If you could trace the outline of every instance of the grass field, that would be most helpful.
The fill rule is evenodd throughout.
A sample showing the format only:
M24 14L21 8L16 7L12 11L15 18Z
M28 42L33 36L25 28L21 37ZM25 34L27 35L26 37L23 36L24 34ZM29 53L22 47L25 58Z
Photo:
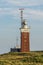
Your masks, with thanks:
M39 51L41 52L30 52L26 53L16 52L10 52L5 54L1 54L0 57L0 65L43 65L43 51Z

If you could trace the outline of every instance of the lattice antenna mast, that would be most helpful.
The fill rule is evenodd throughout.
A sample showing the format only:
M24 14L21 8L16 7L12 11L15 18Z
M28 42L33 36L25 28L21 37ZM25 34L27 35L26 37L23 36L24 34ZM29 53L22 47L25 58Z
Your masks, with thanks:
M18 36L16 39L16 48L18 48Z
M18 10L21 10L21 26L22 28L23 18L23 10L25 9L22 8Z

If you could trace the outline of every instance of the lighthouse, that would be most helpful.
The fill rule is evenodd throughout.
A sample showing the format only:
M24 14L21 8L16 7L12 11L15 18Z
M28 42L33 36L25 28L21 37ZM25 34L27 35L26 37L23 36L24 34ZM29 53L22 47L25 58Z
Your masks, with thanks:
M21 26L20 31L21 39L20 37L21 41L21 52L29 52L30 50L30 29L27 24L27 22L24 18L23 20L23 9L19 9L21 10Z

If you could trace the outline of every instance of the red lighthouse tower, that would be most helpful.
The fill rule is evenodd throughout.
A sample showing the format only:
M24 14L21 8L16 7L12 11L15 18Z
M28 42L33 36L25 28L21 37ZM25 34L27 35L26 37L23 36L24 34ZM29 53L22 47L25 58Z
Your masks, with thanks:
M27 23L24 19L23 21L23 9L21 9L21 26L20 30L21 36L21 52L29 52L30 50L30 38L29 40L30 31L28 30L30 30L28 26L27 27Z

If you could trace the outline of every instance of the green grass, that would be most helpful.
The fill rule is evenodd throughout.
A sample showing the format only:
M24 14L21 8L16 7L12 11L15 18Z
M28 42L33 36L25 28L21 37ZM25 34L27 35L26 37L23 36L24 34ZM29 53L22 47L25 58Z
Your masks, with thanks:
M0 57L0 65L43 65L43 51L37 52L38 51L34 52L36 51L32 52L25 53L17 52L10 52L5 54L1 54Z

